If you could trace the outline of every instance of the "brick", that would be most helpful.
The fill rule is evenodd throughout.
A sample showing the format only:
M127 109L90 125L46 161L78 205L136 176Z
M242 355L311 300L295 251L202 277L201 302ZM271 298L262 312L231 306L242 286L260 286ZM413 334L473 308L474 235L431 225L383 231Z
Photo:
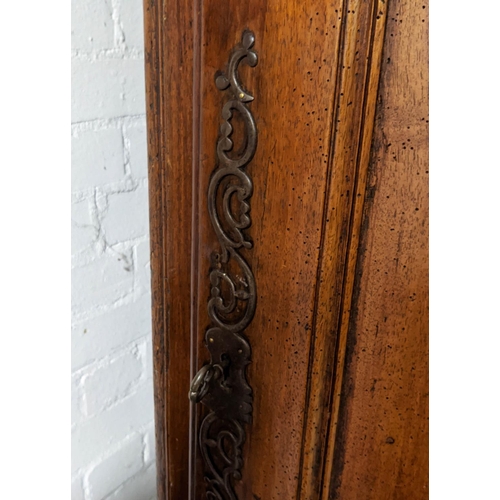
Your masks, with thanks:
M131 292L133 288L132 255L105 253L88 264L78 267L72 268L72 307L74 312L83 312L94 309L96 305L111 304L121 297Z
M91 500L101 500L110 493L115 490L125 481L141 470L143 465L142 458L143 444L140 435L134 435L115 452L104 460L93 469L88 477ZM136 500L142 497L138 496Z
M156 481L156 468L154 463L146 469L141 471L123 485L115 492L105 500L140 500L157 499Z
M82 479L80 476L75 477L77 478L72 479L71 486L71 500L85 500L85 498Z
M82 407L82 391L79 382L80 376L72 376L71 385L71 419L72 425L80 423L84 418Z
M145 348L145 366L144 370L146 378L153 379L153 358L152 339L152 335L146 339Z
M143 372L143 367L140 359L132 352L127 352L117 357L112 359L110 363L97 369L85 379L83 386L86 404L86 411L87 415L92 415L99 412L117 400L125 396L134 383L138 383Z
M72 49L86 51L108 49L112 48L114 43L114 27L111 4L110 0L72 0L72 10L71 14L72 24L71 35Z
M150 296L143 296L136 301L107 311L96 317L79 321L74 324L72 330L72 369L76 370L93 361L99 359L139 338L150 334L151 330Z
M136 393L121 401L116 405L77 426L72 432L72 470L73 474L83 467L87 466L103 453L117 446L119 442L124 440L128 435L149 424L153 413L153 392L151 383L138 388Z
M108 208L102 222L102 226L106 240L110 245L148 235L149 230L147 209L148 205L148 192L146 186L139 186L133 191L108 195Z
M97 119L108 119L123 116L145 114L145 108L144 60L140 59L112 59L88 61L88 60L73 59L72 64L72 123Z
M129 142L129 149L130 155L129 159L132 176L136 178L146 178L148 173L147 166L148 161L147 152L147 137L146 126L145 122L141 126L130 128L125 131L125 134Z
M71 239L72 255L83 252L91 248L93 242L97 236L97 229L93 224L91 214L91 209L89 200L83 200L76 203L72 204L71 211L72 226L71 231Z
M144 37L143 24L142 4L141 0L128 0L121 3L120 10L120 19L125 39L125 45L129 48L136 48L142 50L144 49Z
M72 137L72 188L73 192L120 181L124 176L123 140L121 130L110 128L111 129L89 130L79 132L77 136Z
M155 448L156 444L155 439L155 432L154 421L147 429L145 432L145 449L144 460L147 465L154 462L155 458Z
M151 349L151 322L149 250L146 240L148 233L147 158L145 107L144 60L139 56L144 49L141 0L72 0L72 48L75 52L72 62L72 122L81 124L73 126L72 147L72 190L76 201L72 207L72 301L73 315L72 338L72 466L72 500L101 500L105 498L144 500L156 498L154 459L154 438Z
M136 258L135 281L136 289L140 290L146 293L150 291L151 287L150 257L150 249L149 240L136 244L135 254Z

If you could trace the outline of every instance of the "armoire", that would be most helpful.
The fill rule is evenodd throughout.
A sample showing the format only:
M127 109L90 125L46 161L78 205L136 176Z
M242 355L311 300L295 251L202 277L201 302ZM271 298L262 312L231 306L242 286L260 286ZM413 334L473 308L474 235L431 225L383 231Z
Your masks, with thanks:
M428 3L414 0L144 0L149 175L156 444L159 500L422 500L428 495Z

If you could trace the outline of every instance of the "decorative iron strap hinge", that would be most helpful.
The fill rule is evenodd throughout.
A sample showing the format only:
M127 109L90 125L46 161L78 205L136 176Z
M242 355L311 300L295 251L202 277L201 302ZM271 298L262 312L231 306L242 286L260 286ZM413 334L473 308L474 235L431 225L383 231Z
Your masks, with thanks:
M251 68L257 65L257 54L252 50L255 40L252 31L243 31L241 43L235 47L230 56L227 73L218 72L214 80L217 87L220 91L228 90L229 99L222 108L223 121L216 147L218 163L213 171L208 189L208 209L213 228L220 244L220 252L212 254L212 263L210 272L211 296L208 303L208 312L211 323L205 334L206 345L211 355L211 361L202 367L192 381L189 397L194 402L201 402L209 408L210 412L202 421L199 431L199 444L206 468L207 499L238 500L232 482L241 478L241 470L243 466L242 449L245 439L244 425L252 421L252 391L246 379L245 371L251 357L251 348L244 331L253 319L256 306L256 286L252 270L241 253L242 249L252 249L252 243L243 231L251 226L249 201L253 190L252 181L245 169L254 156L257 145L257 131L254 119L247 106L254 99L241 85L238 75L238 65L244 60ZM235 111L243 121L245 128L242 151L233 151L232 130L231 121Z

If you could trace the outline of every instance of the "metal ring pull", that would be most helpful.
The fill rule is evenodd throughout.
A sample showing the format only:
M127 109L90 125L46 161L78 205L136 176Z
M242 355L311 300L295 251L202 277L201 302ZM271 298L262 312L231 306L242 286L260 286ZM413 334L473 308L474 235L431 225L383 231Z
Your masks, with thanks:
M193 379L191 385L189 394L189 398L192 402L196 403L200 402L207 393L209 388L209 382L213 376L214 372L214 368L212 364L207 364L202 367L197 373Z

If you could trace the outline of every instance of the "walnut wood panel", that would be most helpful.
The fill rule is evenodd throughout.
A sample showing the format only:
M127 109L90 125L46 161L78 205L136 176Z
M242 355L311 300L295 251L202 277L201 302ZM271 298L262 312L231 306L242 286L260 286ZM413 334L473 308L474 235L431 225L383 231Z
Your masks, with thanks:
M207 188L216 163L216 145L225 97L214 85L215 72L224 69L231 49L238 43L245 28L254 31L259 64L250 70L241 65L241 81L256 99L249 105L259 131L256 155L246 169L254 184L248 233L254 244L251 251L241 250L254 273L258 291L255 317L245 332L252 346L252 361L246 373L253 390L253 422L247 429L242 480L235 485L239 500L355 498L412 498L409 483L423 479L422 445L410 444L410 434L424 428L420 417L425 414L422 380L410 372L401 375L408 388L400 392L391 381L397 369L407 370L416 355L425 356L425 207L425 122L412 123L414 112L426 114L426 95L419 86L425 77L424 23L418 24L415 0L387 4L384 0L257 0L221 2L217 0L145 0L146 50L156 413L159 500L204 499L205 486L196 430L205 411L202 405L190 407L187 395L191 376L210 358L203 337L210 323L207 311L211 257L220 248L207 211ZM386 400L417 409L419 417L402 418ZM398 470L400 458L417 464L418 473ZM233 120L235 147L241 146L241 124L236 116ZM379 427L399 422L387 437ZM408 318L403 300L412 286ZM411 201L419 211L398 213ZM416 393L422 400L411 406L409 401ZM418 45L413 55L409 43Z
M330 498L355 499L418 500L428 498L428 173L427 3L413 0L393 0L389 5L385 45L368 184L363 217L363 230L355 287L354 309L348 335L348 347L333 471Z
M370 144L385 18L384 4L377 2L350 1L297 3L274 0L224 3L207 0L200 13L200 151L196 200L198 246L196 252L197 284L193 324L198 324L198 367L208 358L203 343L204 330L209 324L206 307L209 290L208 276L212 252L219 248L207 214L206 188L215 164L215 150L223 98L214 86L214 73L224 67L228 52L238 41L244 28L254 30L259 61L258 67L243 73L242 79L255 98L251 105L259 132L258 151L248 170L254 181L251 215L254 222L250 232L255 247L246 255L253 270L259 291L256 316L246 332L252 344L252 362L247 372L254 391L254 423L249 429L244 451L244 480L236 487L241 498L320 498L327 437L330 433L332 388L334 383L334 360L344 354L337 349L337 332L343 299L347 247L351 238L354 193L362 195L368 164L367 155L362 155L361 144ZM195 499L203 496L203 465L198 455L193 465L196 469ZM192 453L195 458L198 454L197 442L192 442Z
M244 27L254 31L259 62L257 67L243 74L242 79L255 98L251 105L259 133L257 153L247 169L254 182L251 215L253 222L250 233L255 246L247 255L258 286L257 310L253 321L246 333L252 345L252 362L248 369L248 378L254 391L253 424L249 427L244 452L244 480L236 486L240 498L295 498L298 483L308 362L308 353L314 305L314 288L321 237L322 213L328 164L328 142L331 123L339 31L334 27L325 35L325 24L333 26L339 17L334 8L317 1L304 5L283 0L222 3L208 0L203 7L202 120L203 125L200 172L200 185L206 185L214 164L214 148L220 123L221 97L214 89L214 72L224 66L228 52L238 40ZM211 252L218 247L208 221L202 192L200 216L200 276L207 276ZM206 302L200 302L199 325L207 325ZM200 282L199 296L207 296L209 290L207 280ZM196 498L202 498L203 483L200 479ZM199 345L200 365L204 348Z
M358 213L364 194L372 133L386 15L385 2L350 1L343 11L344 32L337 64L338 75L334 98L335 112L330 148L330 174L327 181L327 196L324 209L323 231L316 284L316 299L312 333L306 407L306 424L302 448L301 482L298 497L306 499L320 498L323 493L323 481L331 472L333 446L329 446L335 435L337 410L337 394L335 390L339 381L345 353L345 329L343 325L349 320L349 310L344 304L350 304L352 292L352 276L354 272L361 219Z
M192 6L187 2L162 2L154 0L146 0L144 4L146 77L150 206L153 338L158 499L184 499L188 497L189 420L187 416L190 410L187 394L190 381L190 293L192 176L192 84L193 80L192 31Z

